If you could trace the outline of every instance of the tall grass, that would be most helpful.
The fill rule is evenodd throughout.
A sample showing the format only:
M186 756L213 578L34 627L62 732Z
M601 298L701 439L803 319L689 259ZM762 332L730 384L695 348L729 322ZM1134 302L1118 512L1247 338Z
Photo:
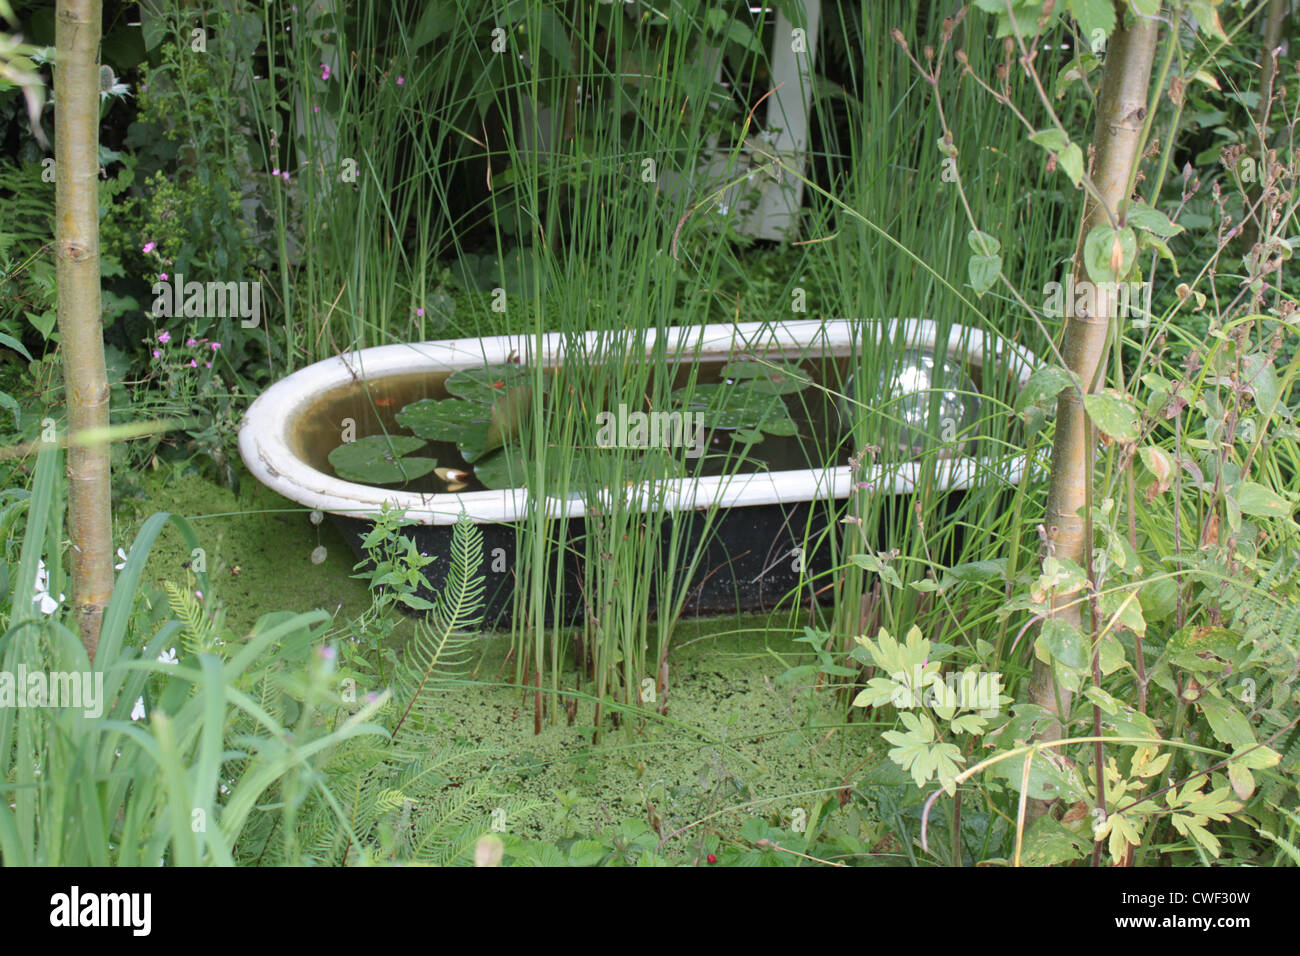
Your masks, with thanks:
M402 8L366 7L351 21L296 19L286 42L267 13L268 78L251 89L293 88L307 121L295 142L263 133L273 163L302 172L284 198L283 230L300 219L304 247L283 240L288 352L294 365L353 348L451 335L524 333L538 354L543 333L560 332L568 350L567 399L535 404L519 472L539 504L518 528L516 679L540 691L560 692L575 633L557 609L576 585L585 616L577 640L598 696L636 705L646 677L662 692L673 621L684 608L699 559L698 534L713 533L718 509L703 508L700 528L656 511L653 481L648 512L613 495L578 528L539 505L547 498L588 497L641 480L642 456L611 449L590 455L595 413L623 401L665 408L668 355L646 335L673 326L759 319L835 317L921 317L1000 333L1043 354L1048 346L996 292L979 299L957 282L969 253L957 189L941 178L940 130L930 94L887 34L894 25L919 38L937 35L941 10L891 0L827 6L819 61L837 64L848 82L813 85L814 141L800 245L765 251L739 236L717 202L758 175L797 175L755 146L750 110L767 88L742 82L769 69L767 54L725 45L727 88L713 83L720 56L703 7L666 22L583 5L505 7L436 3L419 19ZM799 529L806 553L830 551L835 572L802 583L786 601L788 627L814 620L847 640L866 626L917 623L969 639L974 624L992 624L993 607L959 609L911 588L890 599L849 556L867 548L887 553L906 584L937 575L937 566L1004 557L1014 577L1035 544L1024 523L1040 490L1031 480L1009 487L1005 467L993 467L962 495L945 494L938 479L948 460L938 446L926 452L915 496L888 496L863 489ZM1054 244L1064 211L1009 116L989 109L953 74L944 78L968 198L984 230L1002 240L1008 273L1050 274L1069 250ZM873 385L904 359L905 343L898 337L860 342L854 396L862 414L851 448L825 443L829 452L862 453L892 413ZM1017 454L1020 447L1006 382L991 374L984 383L981 448L998 459ZM437 314L431 291L444 282L462 285L455 315ZM997 49L977 36L966 47L975 69L990 67ZM759 288L748 284L768 254L781 260ZM566 554L583 562L580 586L565 578ZM507 51L492 50L496 28L506 27ZM759 24L757 45L770 49L770 25ZM835 597L829 616L810 594ZM321 29L332 29L326 54L318 53ZM356 182L339 177L354 159ZM599 333L593 348L580 337L590 329ZM802 290L807 313L790 308ZM334 129L310 107L339 120ZM319 59L334 64L324 82Z

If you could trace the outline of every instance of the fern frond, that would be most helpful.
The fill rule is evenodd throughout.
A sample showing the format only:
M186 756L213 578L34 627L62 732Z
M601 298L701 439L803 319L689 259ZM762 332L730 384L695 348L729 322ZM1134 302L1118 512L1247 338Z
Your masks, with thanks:
M485 585L480 569L482 554L482 535L477 526L463 516L453 527L448 576L427 617L417 625L415 637L406 648L406 658L400 671L399 686L403 710L393 729L393 738L397 736L416 703L436 678L452 675L467 661L469 637L461 632L480 621Z

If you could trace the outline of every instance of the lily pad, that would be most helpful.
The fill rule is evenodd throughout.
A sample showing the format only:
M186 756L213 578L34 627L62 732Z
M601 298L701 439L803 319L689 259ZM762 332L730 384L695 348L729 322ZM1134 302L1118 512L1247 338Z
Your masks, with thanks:
M359 439L339 446L329 453L328 459L338 476L346 480L375 484L389 484L405 482L423 476L436 467L437 459L405 456L425 445L425 439L406 436L375 435Z
M515 362L458 370L448 377L445 386L449 393L463 399L490 404L497 402L506 390L531 386L531 371Z
M397 423L424 439L448 442L461 442L468 432L478 426L486 427L491 418L491 410L482 404L458 399L423 399L407 405L396 416Z
M797 428L779 394L766 394L748 385L718 385L698 385L689 393L684 389L674 393L674 397L685 402L684 409L691 413L702 413L705 428L735 431L733 439L746 442L761 440L761 433L777 436L794 436L797 432Z
M797 393L810 385L811 381L805 373L796 366L784 363L772 363L754 360L744 360L728 364L722 371L723 378L744 382L748 388L765 395L783 395Z

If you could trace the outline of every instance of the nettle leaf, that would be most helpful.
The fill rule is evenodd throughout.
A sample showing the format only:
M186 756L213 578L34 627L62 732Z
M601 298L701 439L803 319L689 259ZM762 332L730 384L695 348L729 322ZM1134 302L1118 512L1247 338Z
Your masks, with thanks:
M405 456L427 444L425 439L406 436L393 436L375 435L341 445L330 452L328 459L338 476L346 480L375 484L389 484L409 481L422 476L433 470L437 464L436 459Z
M1169 239L1185 231L1183 227L1174 223L1162 212L1139 201L1134 201L1129 204L1125 214L1125 221L1128 226L1151 233L1162 239Z
M1062 390L1075 384L1074 376L1068 370L1052 365L1046 365L1035 370L1026 383L1022 386L1015 405L1017 411L1021 411L1030 406L1054 403Z
M1117 231L1107 223L1103 223L1094 227L1084 241L1084 262L1090 278L1097 283L1113 283L1129 273L1136 256L1138 244L1134 230L1127 226Z
M1086 42L1096 48L1096 36L1109 37L1116 27L1116 16L1112 0L1069 0L1068 6L1070 13L1075 19Z
M1084 395L1084 404L1086 412L1100 431L1114 439L1121 441L1136 441L1140 433L1137 410L1129 401L1111 392Z
M999 39L1017 34L1027 37L1035 35L1038 29L1038 21L1043 9L1042 0L1013 0L1010 4L1005 0L975 0L975 5L985 12L995 16L997 25L996 38ZM1063 6L1058 2L1052 9L1044 25L1045 30L1049 29L1059 15Z
M444 386L450 394L467 400L488 403L495 403L506 390L530 385L531 373L527 368L515 363L507 363L459 370L448 377Z
M744 382L747 387L766 395L783 395L796 393L811 384L811 379L797 366L785 363L772 363L753 360L745 360L728 364L722 371L723 378Z

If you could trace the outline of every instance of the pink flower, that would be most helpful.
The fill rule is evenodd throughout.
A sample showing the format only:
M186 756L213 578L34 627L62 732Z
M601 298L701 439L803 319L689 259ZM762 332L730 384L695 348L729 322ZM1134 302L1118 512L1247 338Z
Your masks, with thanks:
M185 343L186 347L193 347L197 345L197 340L191 337L191 338L187 339Z
M211 350L215 352L221 348L221 343L217 342L210 343Z
M312 109L313 113L319 113L319 106L314 105Z
M279 177L281 171L278 167L273 170L271 175L274 177Z
M205 365L206 368L210 369L212 366L211 362L206 362Z
M399 75L396 80L396 85L400 86L404 85L404 77Z
M168 280L168 273L161 273L159 277L160 281L164 281L164 282Z
M290 178L290 174L287 170L282 173L282 177L284 181L288 182Z
M320 78L324 81L328 81L331 74L331 69L328 64L322 63L321 67L322 73Z
M163 344L167 344L170 340L171 336L169 331L165 330L157 336L159 342Z
M149 241L143 246L142 251L144 254L148 254L154 251L156 245L154 241Z
M153 358L160 358L162 354L160 350L156 349L152 351Z
M417 316L422 317L425 313L424 308L417 308L416 312Z
M192 359L191 359L189 363L190 367L192 367L197 368L197 364L196 360Z

